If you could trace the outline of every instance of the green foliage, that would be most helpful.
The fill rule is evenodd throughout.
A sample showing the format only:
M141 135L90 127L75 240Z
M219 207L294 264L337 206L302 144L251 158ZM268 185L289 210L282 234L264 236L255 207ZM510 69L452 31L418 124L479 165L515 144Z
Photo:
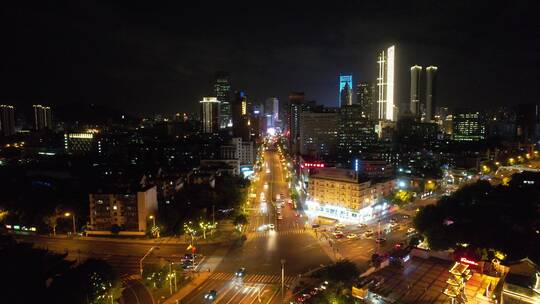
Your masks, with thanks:
M421 209L414 220L414 224L417 230L427 238L429 246L434 249L442 249L455 248L458 243L468 244L473 248L493 249L509 254L510 259L519 259L527 256L536 259L540 258L540 241L534 228L538 224L540 200L540 189L536 186L523 187L523 183L515 183L507 187L503 186L493 187L485 181L480 181L475 184L462 188L449 197L444 197L435 205L427 206ZM515 175L512 180L520 180L520 175ZM537 181L540 175L535 176ZM478 256L485 257L484 253Z
M245 213L240 213L236 215L235 216L233 220L233 224L236 226L237 225L246 225L248 222L248 218Z
M3 273L6 279L3 283L2 302L9 303L97 303L111 303L110 295L115 299L121 295L121 284L117 275L106 262L99 260L88 260L79 266L73 266L73 263L65 260L65 255L55 254L43 249L33 248L31 244L15 242L11 237L0 235L0 261ZM22 289L28 292L21 292Z
M317 272L316 276L318 276L325 280L333 282L339 282L346 283L350 282L358 277L359 273L356 265L348 260L342 260L324 268Z
M164 286L167 282L168 268L155 264L144 264L144 276L143 280L147 286L158 289Z
M122 289L120 280L117 274L107 262L101 260L89 259L80 265L71 269L61 276L53 281L51 288L51 292L56 303L64 302L69 303L89 303L102 304L111 303L111 297L113 300L120 297Z

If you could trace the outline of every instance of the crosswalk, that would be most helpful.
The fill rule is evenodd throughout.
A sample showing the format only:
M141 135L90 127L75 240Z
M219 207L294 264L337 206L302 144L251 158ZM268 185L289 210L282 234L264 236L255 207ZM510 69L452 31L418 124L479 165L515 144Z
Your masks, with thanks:
M299 228L295 228L291 229L283 230L263 231L259 232L260 231L248 233L251 238L256 238L267 237L271 235L277 235L281 236L288 235L292 235L307 234L311 232L307 229Z
M281 275L251 274L247 274L243 279L244 282L249 283L255 283L272 284L281 283ZM227 281L236 278L234 273L214 272L208 279L214 280ZM292 284L296 279L296 277L288 276L284 276L284 284Z

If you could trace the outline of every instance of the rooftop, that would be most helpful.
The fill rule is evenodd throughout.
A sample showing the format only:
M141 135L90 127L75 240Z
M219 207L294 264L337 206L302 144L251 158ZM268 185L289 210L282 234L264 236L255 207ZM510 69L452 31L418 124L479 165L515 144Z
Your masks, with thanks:
M310 175L310 178L315 178L332 180L353 183L361 183L369 181L369 179L359 177L357 173L353 170L338 168L320 168L315 172Z

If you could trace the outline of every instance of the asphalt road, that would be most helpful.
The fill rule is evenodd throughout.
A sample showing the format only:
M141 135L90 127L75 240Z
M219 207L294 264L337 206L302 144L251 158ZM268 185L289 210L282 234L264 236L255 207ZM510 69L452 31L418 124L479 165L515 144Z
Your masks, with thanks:
M259 175L259 180L253 183L254 192L257 196L250 204L251 209L250 223L246 229L248 239L243 246L231 249L217 268L215 273L199 287L182 300L182 303L205 303L204 294L213 289L219 293L215 303L253 303L258 300L259 288L264 295L261 299L262 303L271 303L281 298L279 287L281 283L281 260L285 260L284 271L285 285L292 286L299 275L318 267L322 264L328 264L332 261L321 249L313 231L305 226L305 217L298 217L296 212L290 204L284 203L281 212L283 219L278 219L276 204L276 194L283 194L286 202L289 196L288 186L285 180L285 173L276 151L265 151L264 161L268 164L269 173L264 166ZM240 267L245 267L247 272L245 288L236 288L234 274ZM261 210L261 193L263 193L267 203L266 213ZM275 228L261 231L257 228L267 224L274 224Z

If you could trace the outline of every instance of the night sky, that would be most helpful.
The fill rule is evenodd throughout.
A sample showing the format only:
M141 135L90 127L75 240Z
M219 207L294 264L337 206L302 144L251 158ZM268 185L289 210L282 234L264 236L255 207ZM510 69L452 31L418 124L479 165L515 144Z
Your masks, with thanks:
M212 94L212 80L217 69L231 72L233 89L244 89L256 103L274 95L284 101L291 90L305 91L308 98L329 106L337 106L339 73L352 73L354 81L363 80L375 82L377 52L395 43L397 60L397 101L406 102L409 98L409 66L414 64L439 66L439 104L452 107L466 105L484 106L497 104L538 103L540 93L540 16L535 1L484 2L471 5L466 1L328 1L326 6L315 6L312 1L294 5L279 5L263 7L255 1L229 6L233 1L221 1L219 7L206 0L198 7L187 8L184 1L174 1L170 6L157 1L148 1L138 5L131 1L112 3L89 1L67 1L65 6L44 1L31 4L3 4L0 20L2 27L0 53L2 60L0 74L0 101L25 106L35 102L50 104L80 104L85 103L108 104L135 114L170 113L196 110L198 99Z

